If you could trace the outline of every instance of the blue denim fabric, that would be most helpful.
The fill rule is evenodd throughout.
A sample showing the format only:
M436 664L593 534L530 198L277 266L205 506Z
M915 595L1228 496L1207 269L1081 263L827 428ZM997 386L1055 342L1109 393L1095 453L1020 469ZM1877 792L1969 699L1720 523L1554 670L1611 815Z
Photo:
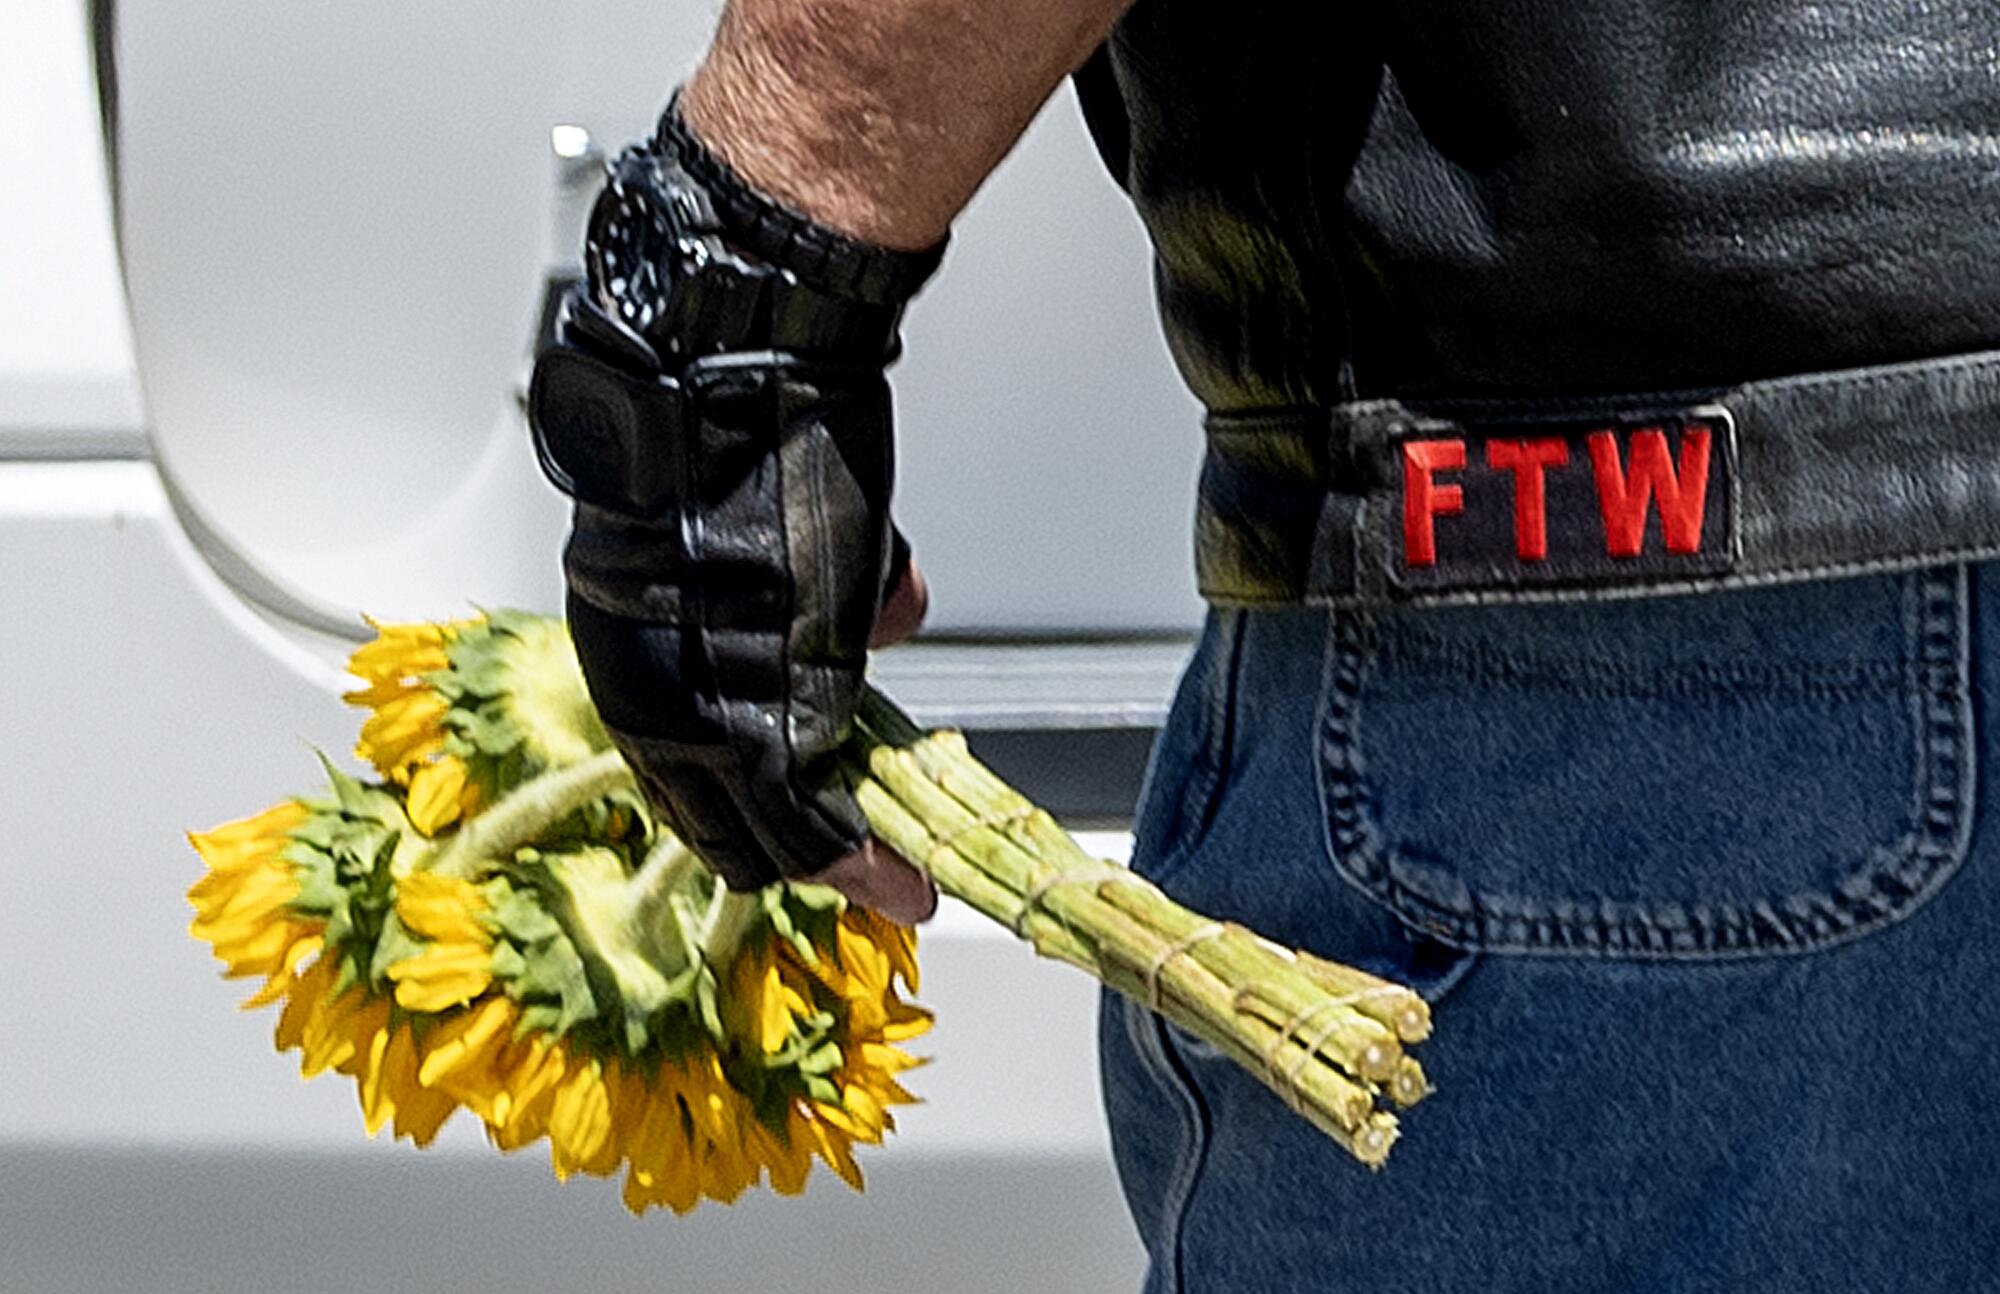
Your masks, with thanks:
M1438 1092L1411 1112L1386 1171L1370 1175L1224 1057L1130 1002L1107 996L1102 1018L1103 1078L1121 1177L1151 1257L1148 1294L1806 1291L1822 1294L2000 1290L2000 840L1981 818L1983 721L2000 701L2000 672L1980 658L2000 628L2000 570L1952 568L1691 598L1363 615L1302 611L1213 614L1155 754L1134 863L1188 905L1415 985L1436 1003L1437 1035L1419 1050Z

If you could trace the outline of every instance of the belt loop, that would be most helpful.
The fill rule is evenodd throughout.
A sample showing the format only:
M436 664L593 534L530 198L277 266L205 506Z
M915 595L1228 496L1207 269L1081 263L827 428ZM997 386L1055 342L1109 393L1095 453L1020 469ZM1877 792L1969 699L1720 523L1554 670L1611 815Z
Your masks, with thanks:
M1325 491L1315 526L1305 572L1306 602L1315 603L1352 598L1357 593L1360 574L1359 552L1365 508L1363 498L1371 486L1374 469L1353 433L1352 420L1343 415L1362 406L1347 404L1314 411L1325 465Z
M1362 496L1329 490L1324 499L1315 532L1307 573L1306 601L1312 604L1350 601L1358 595L1361 568L1360 547L1364 540L1366 503Z

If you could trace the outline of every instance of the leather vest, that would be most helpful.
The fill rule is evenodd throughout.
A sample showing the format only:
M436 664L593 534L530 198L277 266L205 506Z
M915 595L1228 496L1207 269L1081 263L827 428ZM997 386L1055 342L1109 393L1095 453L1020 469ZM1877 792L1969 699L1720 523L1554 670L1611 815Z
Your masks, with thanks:
M1744 381L2000 347L2000 12L1990 0L1405 0L1369 5L1140 0L1077 81L1099 147L1135 202L1156 246L1158 289L1171 347L1188 382L1212 412L1255 411L1377 398L1548 397L1721 387Z

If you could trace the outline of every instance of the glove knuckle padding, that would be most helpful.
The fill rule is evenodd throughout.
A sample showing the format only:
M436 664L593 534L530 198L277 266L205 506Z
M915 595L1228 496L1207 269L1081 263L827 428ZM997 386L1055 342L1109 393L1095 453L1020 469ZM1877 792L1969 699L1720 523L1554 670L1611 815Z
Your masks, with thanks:
M572 632L592 697L663 821L738 888L813 874L861 846L869 828L845 785L840 753L863 682L868 642L892 563L890 399L882 368L893 353L896 308L825 297L764 262L735 260L724 242L693 243L674 213L712 213L714 205L648 189L685 180L673 156L621 160L592 231L638 241L588 252L593 279L570 296L558 342L538 363L529 404L544 468L579 503L564 560ZM618 296L637 284L664 297L635 304ZM651 259L647 274L629 273L640 252ZM759 325L786 333L757 345Z

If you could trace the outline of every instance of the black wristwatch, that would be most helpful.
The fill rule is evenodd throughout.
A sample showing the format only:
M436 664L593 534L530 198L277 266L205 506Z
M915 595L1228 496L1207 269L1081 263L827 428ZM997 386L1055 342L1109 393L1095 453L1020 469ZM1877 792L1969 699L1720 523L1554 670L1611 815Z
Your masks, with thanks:
M936 269L943 246L917 254L870 246L818 225L754 189L690 134L678 113L678 99L667 108L654 141L628 148L609 164L606 186L593 211L586 240L586 278L565 299L553 346L539 358L531 391L531 416L542 468L561 491L584 502L644 514L658 504L668 466L660 461L658 428L683 424L689 401L740 388L746 364L718 361L717 355L788 356L800 363L850 363L877 369L895 359L903 305Z

